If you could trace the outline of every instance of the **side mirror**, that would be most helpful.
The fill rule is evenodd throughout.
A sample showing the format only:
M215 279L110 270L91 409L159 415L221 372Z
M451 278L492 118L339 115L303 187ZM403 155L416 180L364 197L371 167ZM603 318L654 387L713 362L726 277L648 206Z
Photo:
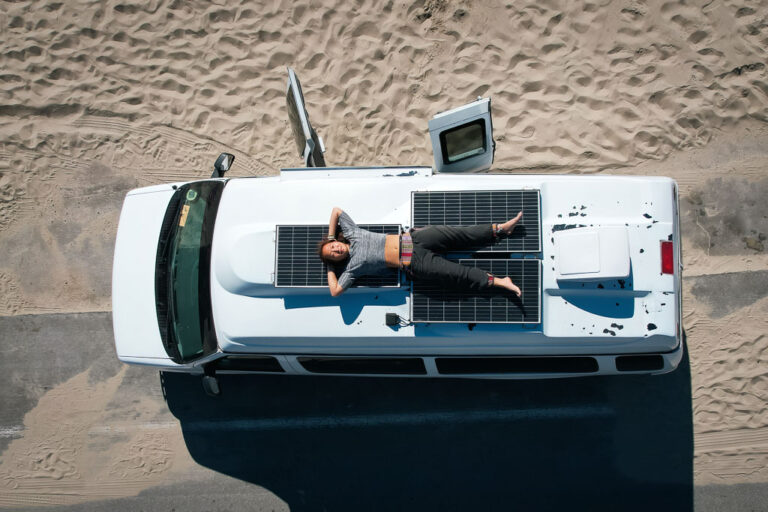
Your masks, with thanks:
M227 153L221 153L214 163L214 169L213 173L211 177L216 178L223 177L226 172L231 169L231 167L235 159L234 155Z
M209 396L219 396L221 392L219 386L218 379L214 376L203 376L202 381L203 388L205 392Z
M202 385L205 392L208 396L219 396L221 393L218 378L216 377L215 370L211 365L204 365L204 374L202 378Z

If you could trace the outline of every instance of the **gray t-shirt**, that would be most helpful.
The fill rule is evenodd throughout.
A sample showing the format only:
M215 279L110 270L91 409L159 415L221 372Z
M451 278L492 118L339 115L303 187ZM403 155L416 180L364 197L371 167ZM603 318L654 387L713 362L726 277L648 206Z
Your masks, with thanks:
M345 290L349 288L357 278L367 275L379 275L388 271L385 259L385 247L386 235L372 232L359 228L346 212L342 212L339 218L339 223L344 235L350 242L349 252L350 256L345 269L338 279L338 284Z

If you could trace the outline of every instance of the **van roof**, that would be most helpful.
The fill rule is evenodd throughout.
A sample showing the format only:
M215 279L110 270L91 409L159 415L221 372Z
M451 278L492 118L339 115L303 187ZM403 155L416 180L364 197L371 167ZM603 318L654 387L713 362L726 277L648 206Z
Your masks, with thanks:
M659 273L659 241L677 237L675 182L667 178L645 177L484 174L456 175L434 174L427 167L378 167L374 168L337 168L285 169L276 177L231 179L226 186L219 207L214 234L211 271L214 319L220 346L224 352L330 354L514 354L518 355L657 352L673 350L677 343L675 283L673 276ZM540 191L541 237L541 322L533 324L418 323L392 327L385 324L385 314L392 313L410 319L410 287L354 288L334 299L325 288L274 287L276 229L278 225L326 224L333 206L343 207L358 224L397 224L408 228L412 221L411 201L413 191L511 190L528 189ZM631 281L619 280L564 282L554 234L581 226L587 228L624 228L631 262Z

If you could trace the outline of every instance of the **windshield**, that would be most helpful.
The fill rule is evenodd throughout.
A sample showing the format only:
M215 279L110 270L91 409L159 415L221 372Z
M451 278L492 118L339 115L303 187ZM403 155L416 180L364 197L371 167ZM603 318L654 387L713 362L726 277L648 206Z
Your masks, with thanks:
M159 326L167 352L175 362L184 363L198 358L215 350L217 346L212 317L210 293L210 264L211 244L218 203L225 183L221 181L203 181L184 185L178 188L169 204L159 241L156 274L156 294Z

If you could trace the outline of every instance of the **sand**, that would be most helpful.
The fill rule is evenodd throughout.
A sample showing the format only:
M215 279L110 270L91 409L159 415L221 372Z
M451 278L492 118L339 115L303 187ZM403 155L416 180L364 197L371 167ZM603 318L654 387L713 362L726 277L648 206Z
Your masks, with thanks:
M126 373L125 369L104 382L90 383L89 372L79 374L45 394L34 409L25 417L24 437L13 442L4 453L0 471L0 507L15 507L41 505L68 505L93 500L135 496L142 490L163 481L164 476L172 469L179 475L194 463L184 448L179 424L168 421L146 421L162 412L157 407L164 404L147 398L130 405L133 418L142 421L143 429L126 428L114 419L121 416L120 412L108 411L107 404L118 399L116 395Z
M495 172L650 174L671 176L680 182L686 283L685 316L692 366L696 484L768 482L768 381L766 377L766 298L756 289L752 302L725 307L705 291L708 277L768 269L765 191L768 187L768 1L616 1L586 2L373 1L163 2L124 3L116 0L72 2L41 1L1 5L0 23L0 315L110 310L111 255L122 196L132 187L207 177L219 151L236 154L233 176L272 176L282 167L300 165L284 106L286 66L293 66L301 78L311 120L326 143L328 165L429 165L432 161L426 126L432 114L490 95L497 147ZM73 470L86 480L72 446L50 431L33 436L41 421L66 416L76 430L89 422L90 404L73 404L82 414L60 411L44 399L24 420L28 433L3 453L0 474L41 470L66 480ZM25 453L35 455L29 440L61 444L51 466L18 467ZM133 462L115 465L116 474L132 475Z

